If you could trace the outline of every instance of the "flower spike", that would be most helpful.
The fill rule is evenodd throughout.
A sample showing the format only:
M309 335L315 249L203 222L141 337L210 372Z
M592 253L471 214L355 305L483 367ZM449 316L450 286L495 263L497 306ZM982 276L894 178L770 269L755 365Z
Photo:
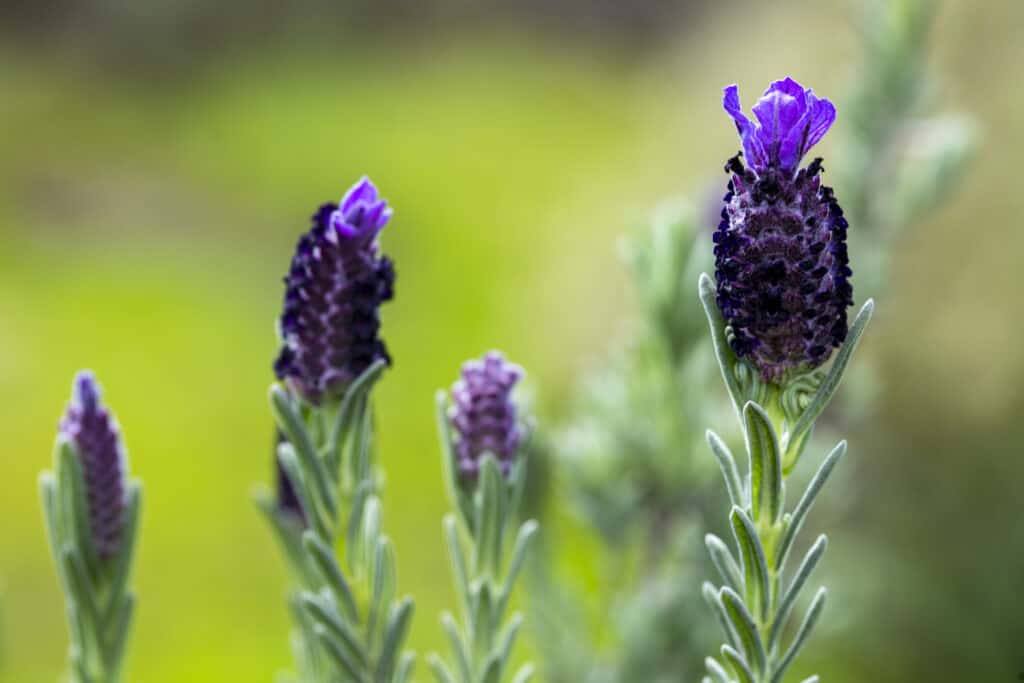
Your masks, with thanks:
M792 377L822 365L847 337L847 309L853 302L846 240L848 223L831 187L821 185L822 159L816 158L800 171L795 169L808 150L821 139L836 117L833 105L789 78L774 82L753 109L757 122L749 120L741 111L736 85L725 88L724 108L735 121L748 166L736 155L725 165L730 177L718 227L714 234L718 306L729 327L729 342L736 354L752 365L765 382L781 385Z
M377 360L391 361L385 345L379 337L379 306L393 297L395 273L391 260L380 253L378 235L390 219L392 212L371 181L365 176L345 194L339 204L324 204L312 217L312 228L300 238L287 276L283 311L278 323L282 346L274 367L277 377L288 382L297 393L312 404L339 399L347 387Z

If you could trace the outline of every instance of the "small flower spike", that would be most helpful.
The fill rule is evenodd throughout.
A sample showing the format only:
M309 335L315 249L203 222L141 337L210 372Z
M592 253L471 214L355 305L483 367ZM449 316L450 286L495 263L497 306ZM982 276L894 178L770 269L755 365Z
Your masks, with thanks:
M108 559L118 552L123 529L126 500L126 459L117 423L101 402L101 391L92 373L83 370L74 378L72 399L60 424L60 434L74 445L75 451L80 460L88 502L90 531L97 552L101 558Z
M278 322L282 346L274 367L277 378L287 381L309 403L318 404L325 400L337 400L355 379L374 362L380 359L391 362L384 343L379 337L379 306L393 297L395 273L391 260L380 253L378 236L393 213L369 179L364 177L346 193L339 204L324 204L312 217L312 228L299 240L289 273L285 279L286 289L283 312Z
M744 152L728 160L725 171L731 175L718 228L714 233L718 306L729 328L729 342L737 355L755 367L763 381L781 385L794 376L823 364L847 336L847 308L853 304L846 240L848 224L831 188L821 184L819 175L824 170L819 157L797 171L804 154L823 137L835 119L835 106L790 78L772 83L753 109L757 121L748 120L741 109L736 85L724 89L723 107L736 123Z
M455 455L457 470L464 479L475 480L485 454L490 453L496 458L504 475L508 476L515 461L524 431L518 419L517 407L510 394L524 373L519 366L507 362L501 352L491 351L481 360L473 360L464 364L460 378L453 386L451 392L453 404L449 412L449 420L456 434Z

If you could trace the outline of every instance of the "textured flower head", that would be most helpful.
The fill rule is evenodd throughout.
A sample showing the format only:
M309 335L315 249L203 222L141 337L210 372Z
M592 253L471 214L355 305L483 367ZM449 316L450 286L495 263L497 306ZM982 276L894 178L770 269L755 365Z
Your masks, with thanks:
M508 475L516 458L523 435L523 429L518 420L517 407L512 398L513 389L524 374L521 368L506 361L501 352L491 351L481 360L472 360L463 365L460 379L454 384L451 391L453 403L448 416L456 434L456 466L462 479L475 480L485 454L490 453L497 459L503 474Z
M716 265L717 303L728 326L730 343L738 356L754 366L764 381L780 384L792 376L823 364L847 335L847 308L853 303L846 241L848 224L831 188L820 184L821 161L819 157L797 172L797 167L806 151L820 140L836 118L831 102L818 98L791 79L774 82L754 108L757 124L748 120L740 110L736 86L725 88L723 106L737 125L748 167L737 154L725 166L730 177L718 228L714 234Z
M93 542L100 557L106 559L116 554L120 546L126 502L126 489L125 482L127 463L117 424L107 409L102 405L100 389L91 371L80 371L73 382L72 399L60 424L60 435L73 444L81 464L88 502L90 530Z
M348 191L339 204L325 204L312 216L312 228L300 238L287 276L284 306L279 325L282 347L274 366L277 377L288 381L299 394L312 403L339 397L350 383L379 358L391 362L385 346L379 335L379 306L392 298L395 275L391 260L380 254L378 235L390 219L391 211L372 183L365 177Z
M790 77L772 83L752 109L757 121L750 121L741 110L737 85L732 85L724 89L723 106L735 122L748 165L757 173L764 173L770 166L789 172L794 171L803 157L828 131L835 119L836 109L829 100L817 98L811 89L806 89Z

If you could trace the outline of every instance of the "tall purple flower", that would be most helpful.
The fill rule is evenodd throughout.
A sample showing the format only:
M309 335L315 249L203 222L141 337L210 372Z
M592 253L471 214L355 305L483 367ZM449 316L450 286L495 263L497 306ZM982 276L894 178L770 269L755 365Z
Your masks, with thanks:
M847 308L853 304L846 241L848 224L831 188L821 184L819 175L823 170L820 157L798 170L802 157L822 138L835 120L835 106L790 78L772 83L753 109L757 121L748 120L741 109L736 85L724 89L723 106L736 123L744 152L728 160L725 171L731 175L718 228L714 235L718 305L729 328L730 342L737 355L753 365L765 382L782 383L792 376L823 364L847 335Z
M518 419L516 404L510 395L523 374L522 368L506 361L501 352L491 351L483 359L466 362L462 368L461 377L453 386L451 391L453 403L448 416L456 434L456 465L462 478L471 480L476 478L484 455L489 452L497 459L504 475L508 475L515 460L524 431Z
M107 408L102 405L100 389L91 371L80 371L74 380L72 399L60 424L60 434L73 444L81 464L88 502L90 532L99 556L106 559L116 554L120 546L126 501L126 489L125 482L127 463L117 424Z
M300 238L287 276L283 311L278 324L283 345L274 366L277 377L288 381L295 390L312 403L340 396L348 385L378 359L391 360L380 336L379 306L392 298L395 274L391 260L380 253L378 236L393 213L368 178L364 177L346 193L339 204L324 204L312 217L312 228Z

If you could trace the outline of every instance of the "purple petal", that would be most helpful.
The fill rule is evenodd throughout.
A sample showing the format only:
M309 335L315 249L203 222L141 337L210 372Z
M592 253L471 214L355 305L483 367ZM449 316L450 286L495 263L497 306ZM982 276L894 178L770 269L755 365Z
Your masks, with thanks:
M734 120L748 164L756 170L767 166L768 160L764 148L756 136L756 127L745 115L742 111L738 93L738 86L734 84L723 89L723 106L725 110Z
M798 96L794 96L781 89L770 88L752 109L760 124L757 136L768 153L769 159L778 162L782 168L790 168L800 149L790 141L790 133L799 123L806 109L806 103L802 91Z
M809 118L808 133L802 152L805 153L823 137L835 121L836 111L832 102L826 99L819 99L813 95L813 91L808 90Z
M788 78L772 82L753 109L757 122L749 121L741 109L736 85L724 89L723 106L736 123L750 167L759 173L772 165L786 171L793 171L810 148L822 138L835 120L835 107L827 100L817 98L810 89L806 89L795 80Z
M347 220L345 214L340 210L331 213L330 224L337 232L346 237L355 237L358 233L358 227ZM330 237L330 232L327 236Z
M377 201L378 194L376 188L367 176L363 176L359 182L350 189L342 199L340 206L341 211L347 215L351 208L358 202L372 203Z
M789 76L782 80L778 80L771 83L765 94L766 95L770 92L777 91L782 92L795 98L803 100L805 96L805 88Z

